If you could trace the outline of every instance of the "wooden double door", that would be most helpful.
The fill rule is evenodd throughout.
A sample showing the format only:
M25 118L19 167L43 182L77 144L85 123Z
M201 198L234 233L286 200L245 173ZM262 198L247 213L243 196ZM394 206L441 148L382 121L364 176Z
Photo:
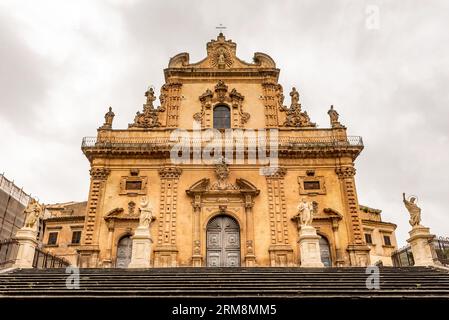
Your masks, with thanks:
M236 267L240 266L240 229L237 221L230 216L220 215L211 219L207 226L207 252L206 261L208 267Z

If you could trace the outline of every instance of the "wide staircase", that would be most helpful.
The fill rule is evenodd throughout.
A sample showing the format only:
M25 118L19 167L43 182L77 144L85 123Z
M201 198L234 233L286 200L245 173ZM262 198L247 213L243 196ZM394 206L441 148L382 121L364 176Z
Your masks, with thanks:
M18 269L0 274L0 298L70 297L74 298L151 297L178 298L222 297L237 298L363 298L428 298L449 299L449 272L441 269L421 267L380 267L379 289L369 289L366 284L367 278L371 275L366 273L366 268L347 267L345 268L162 268L140 269L79 269L80 273L79 289L69 289L65 282L71 283L66 269Z

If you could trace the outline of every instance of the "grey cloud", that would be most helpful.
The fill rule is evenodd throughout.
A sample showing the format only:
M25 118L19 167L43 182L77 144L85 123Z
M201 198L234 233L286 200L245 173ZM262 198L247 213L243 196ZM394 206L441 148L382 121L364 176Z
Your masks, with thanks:
M82 136L95 134L108 104L112 106L116 114L115 127L126 127L143 104L145 87L153 84L158 91L163 82L163 71L170 57L180 52L189 52L192 61L200 60L206 55L205 43L216 36L218 23L226 25L225 35L237 43L238 57L248 61L257 50L273 56L281 72L280 80L287 94L293 85L299 89L303 105L320 127L328 127L327 109L334 103L349 134L363 136L366 147L356 164L359 199L361 203L384 210L384 219L398 224L399 244L405 244L409 227L407 214L401 202L402 191L419 195L425 223L437 234L449 235L445 201L449 188L449 107L449 93L446 87L449 80L449 36L448 1L366 1L142 1L129 5L121 4L107 7L120 17L120 24L110 26L110 33L123 32L125 36L110 64L119 60L129 62L108 88L92 80L92 90L81 97L64 88L67 101L75 101L80 110L78 115L67 109L74 105L60 106L72 117L57 125L60 131L55 134L67 140L60 161L48 160L46 153L36 153L40 177L59 171L61 176L42 185L30 172L13 169L14 161L5 162L5 171L13 172L17 179L26 182L25 187L40 192L48 203L87 197L88 180L87 163L78 147ZM23 115L32 119L37 112L37 101L44 101L46 89L55 87L46 74L51 71L51 63L29 51L20 37L13 32L16 21L8 20L8 11L3 11L2 27L7 21L8 31L1 27L0 35L4 49L0 51L0 62L5 71L0 74L0 120L17 121ZM95 48L89 53L100 59L110 50L102 40L82 26L78 32ZM367 30L366 25L366 5L378 5L380 15L380 30ZM62 142L47 132L33 138L31 130L25 139L57 144ZM72 171L64 173L63 165L71 165ZM59 70L61 77L65 68L74 67L68 63ZM17 151L11 156L19 159L23 154ZM23 165L33 167L32 163L22 160Z
M35 107L45 98L47 90L50 85L50 81L47 76L49 64L46 60L38 56L29 49L21 38L15 33L13 22L6 17L5 14L0 14L0 94L1 98L0 111L0 120L14 123L15 128L19 130L30 130L30 126L33 128L35 124L34 120L39 111Z

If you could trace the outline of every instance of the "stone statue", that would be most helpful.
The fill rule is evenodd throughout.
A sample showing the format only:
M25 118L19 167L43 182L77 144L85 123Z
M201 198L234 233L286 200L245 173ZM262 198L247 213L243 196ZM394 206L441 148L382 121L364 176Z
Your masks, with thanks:
M302 112L301 108L303 108L299 102L299 93L294 86L290 92L291 100L291 105L288 109L283 106L279 108L281 111L286 112L286 119L283 125L287 127L316 127L316 124L311 122L309 117L306 111Z
M293 87L291 93L290 91L291 101L291 107L293 107L299 105L299 92L295 89L297 88Z
M330 118L330 123L332 128L341 128L342 126L340 122L339 121L339 115L338 113L334 108L332 104L329 111L328 109L328 114Z
M302 199L297 208L298 208L298 214L300 218L300 222L301 226L311 226L313 219L314 210L314 206L312 202L307 202L305 198L302 198Z
M412 196L407 201L406 198L405 193L403 193L403 201L405 206L409 212L410 216L410 218L409 222L412 227L420 226L421 218L421 208L418 207L416 203L416 197Z
M41 218L44 210L44 207L38 203L35 199L31 199L31 200L28 205L24 211L26 214L25 224L25 228L36 229L38 224L39 218Z
M145 93L146 98L146 104L143 105L143 113L137 111L133 124L129 124L129 128L137 127L138 128L151 128L160 127L161 125L158 114L159 112L163 112L164 108L159 107L154 109L153 103L156 99L153 88L150 87Z
M222 48L220 48L217 53L218 53L217 62L217 64L218 68L222 69L225 68L226 64L225 50Z
M115 114L114 113L112 110L112 107L109 107L109 111L105 114L105 122L102 127L103 128L112 128L112 125Z
M154 108L153 103L156 99L153 88L149 87L147 91L146 90L145 95L147 99L147 105L152 109Z
M152 208L147 197L145 196L144 196L141 198L140 207L139 227L144 227L149 228L150 224L153 220L154 218L152 212Z

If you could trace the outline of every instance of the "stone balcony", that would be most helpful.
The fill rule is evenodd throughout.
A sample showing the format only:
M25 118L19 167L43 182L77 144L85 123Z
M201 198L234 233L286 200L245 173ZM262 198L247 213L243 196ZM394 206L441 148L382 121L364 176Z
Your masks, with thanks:
M287 130L277 130L273 134L268 130L263 133L257 131L253 134L248 132L239 138L222 133L217 137L205 139L200 136L204 131L194 132L190 130L184 130L182 135L170 136L171 131L159 130L145 133L126 130L117 130L104 132L100 131L98 137L83 137L81 149L89 159L102 154L117 155L124 153L129 154L152 156L159 158L169 157L171 149L176 145L186 147L192 151L196 148L213 147L224 150L232 146L234 152L242 151L244 154L264 148L268 154L270 150L276 148L280 157L306 157L321 158L338 157L350 157L354 160L364 148L362 137L358 136L347 136L345 132L332 130L309 130L298 132Z

